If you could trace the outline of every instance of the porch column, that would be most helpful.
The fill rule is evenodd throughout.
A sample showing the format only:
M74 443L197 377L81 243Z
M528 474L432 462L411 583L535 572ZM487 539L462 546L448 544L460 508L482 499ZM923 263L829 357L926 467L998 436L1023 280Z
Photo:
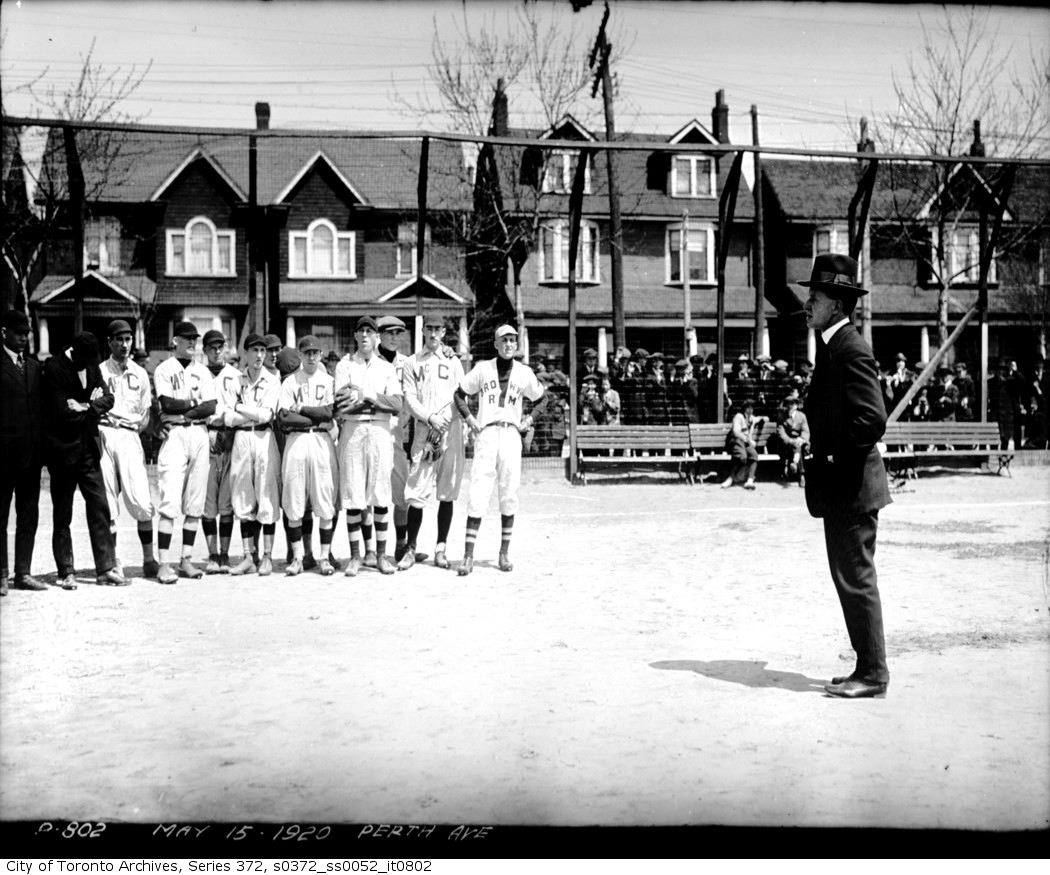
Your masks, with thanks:
M608 341L606 328L600 327L598 330L597 349L598 357L598 366L602 368L608 368Z
M459 337L458 346L460 354L471 352L470 347L470 342L466 314L459 316Z
M761 333L760 344L761 354L770 355L770 338L768 326L764 326Z
M686 335L687 357L691 357L697 354L698 346L696 336L696 331L695 327L691 326L686 329Z
M140 317L136 322L134 338L135 348L140 351L146 351L145 337L144 330L143 321Z
M811 364L815 364L816 354L816 334L814 329L807 329L807 359Z
M920 349L919 360L922 362L930 362L929 328L925 325L920 328Z
M212 317L211 322L211 329L217 331L222 332L222 320L220 315L217 314Z
M39 351L50 352L50 348L49 327L47 317L41 316L38 321L39 329L39 343L38 345Z
M409 354L414 354L415 352L423 349L423 324L424 320L422 316L415 316L413 319L413 347Z
M519 348L523 357L523 361L527 364L529 360L529 339L528 328L523 323L520 330L520 335Z
M289 315L286 318L286 334L285 345L294 348L296 347L296 338L295 321L293 316Z

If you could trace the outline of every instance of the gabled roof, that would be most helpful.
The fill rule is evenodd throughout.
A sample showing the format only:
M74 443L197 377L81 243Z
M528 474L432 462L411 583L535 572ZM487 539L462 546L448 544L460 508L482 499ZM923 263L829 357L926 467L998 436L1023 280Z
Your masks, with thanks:
M155 294L156 284L144 275L106 276L94 270L85 271L84 278L88 283L86 294L95 297L123 299L135 304L152 302ZM31 301L36 304L54 303L68 295L73 289L75 278L71 275L57 275L47 274L32 292Z
M458 304L468 304L468 299L457 293L430 275L424 274L420 277L420 283L423 287L421 293L422 297L441 297L449 299ZM386 303L398 298L416 298L417 277L413 276L381 296L377 299L377 303Z
M982 175L976 168L968 164L955 164L950 168L947 179L929 197L916 214L916 218L922 220L928 219L934 206L940 198L948 195L952 184L960 174L971 176L977 184L989 198L998 205L998 201L995 197L991 187ZM1014 221L1008 207L1004 213L1004 221Z
M349 194L360 203L365 203L364 199L354 186L320 149L314 155L274 198L275 203L282 203L303 179L318 163L322 163L330 169L344 186Z
M698 137L713 144L717 144L718 140L710 131L697 120L693 119L668 139L668 143L696 142Z
M189 153L184 159L165 179L150 196L149 201L159 200L170 186L197 160L203 160L209 164L229 187L232 192L242 201L248 201L248 196L230 176L222 166L202 147L198 146Z
M539 135L538 139L579 139L587 141L593 141L597 138L570 114L566 113L563 117ZM562 132L570 130L570 136L565 136ZM575 132L578 136L571 136L571 132Z

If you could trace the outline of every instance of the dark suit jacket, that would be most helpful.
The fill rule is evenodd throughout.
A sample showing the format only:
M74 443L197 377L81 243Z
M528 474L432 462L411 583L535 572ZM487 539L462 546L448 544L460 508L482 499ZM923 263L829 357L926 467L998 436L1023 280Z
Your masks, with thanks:
M42 463L42 444L44 433L44 420L40 365L36 360L27 356L25 376L21 375L5 350L0 350L0 452L3 464L19 470Z
M810 425L812 462L807 463L805 489L808 509L814 517L878 510L890 503L885 466L875 445L884 435L887 415L872 351L851 323L838 330L826 346L818 335L817 361L805 404L805 413ZM827 463L827 456L833 456L835 462Z
M64 352L50 358L44 365L43 374L47 428L46 450L48 464L76 465L87 453L99 459L98 420L114 405L114 396L109 392L98 365L87 367L87 386L82 388L75 365ZM66 401L70 399L89 404L89 409L83 413L70 410ZM96 400L91 402L90 397L95 388L101 388L104 394Z

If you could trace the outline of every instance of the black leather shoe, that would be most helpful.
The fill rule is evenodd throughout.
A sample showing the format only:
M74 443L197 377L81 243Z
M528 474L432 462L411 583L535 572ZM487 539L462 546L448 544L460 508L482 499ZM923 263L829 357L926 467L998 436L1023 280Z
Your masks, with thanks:
M845 698L885 698L889 683L874 683L855 678L850 678L839 684L832 683L825 685L824 689L829 696Z
M462 561L457 571L458 576L465 576L470 574L473 570L473 562L474 564L473 556L465 556Z
M13 587L15 589L39 591L48 589L47 585L28 574L15 575Z
M832 677L830 683L833 685L841 685L847 681L855 678L856 672L855 671L849 675L845 676L838 676Z

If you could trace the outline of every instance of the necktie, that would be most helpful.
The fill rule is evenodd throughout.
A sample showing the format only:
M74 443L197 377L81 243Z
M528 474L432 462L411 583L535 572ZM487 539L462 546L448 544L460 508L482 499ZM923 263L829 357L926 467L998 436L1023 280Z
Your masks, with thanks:
M20 374L24 375L25 371L25 364L23 355L20 353L17 358L16 365L20 373Z

